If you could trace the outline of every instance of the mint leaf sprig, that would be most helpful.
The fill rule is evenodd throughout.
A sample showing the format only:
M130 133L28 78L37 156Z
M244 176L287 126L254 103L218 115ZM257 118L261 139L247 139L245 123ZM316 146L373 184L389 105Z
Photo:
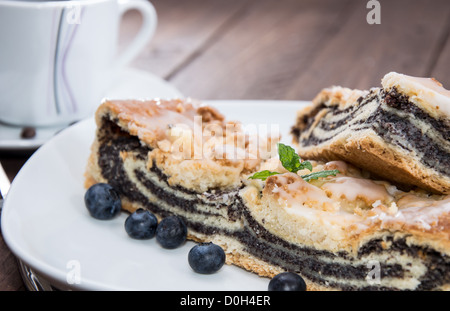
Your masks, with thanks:
M269 177L273 175L280 174L277 172L272 172L268 170L264 170L264 171L257 172L248 178L251 179L260 179L264 181L265 180Z
M302 162L299 156L293 148L289 146L279 143L278 146L278 152L280 160L284 168L290 172L296 173L298 171L306 168L312 171L313 168L311 163L308 161L304 161Z
M301 161L301 159L294 149L292 147L285 145L281 143L278 143L278 154L281 162L283 166L287 171L291 172L296 173L300 170L307 169L310 171L314 170L312 164L308 161ZM331 175L336 176L336 174L341 173L337 170L325 170L323 171L315 172L305 175L300 176L306 181L310 181L311 180L329 176ZM274 175L281 174L278 172L273 172L268 170L264 170L256 173L249 177L249 179L260 179L264 181L269 177Z
M307 182L311 180L325 177L330 176L335 176L340 173L339 170L323 170L325 171L320 171L304 175L300 176Z

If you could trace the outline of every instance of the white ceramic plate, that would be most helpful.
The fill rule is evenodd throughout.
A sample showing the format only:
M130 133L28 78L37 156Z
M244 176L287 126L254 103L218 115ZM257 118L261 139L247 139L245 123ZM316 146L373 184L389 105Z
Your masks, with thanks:
M130 68L125 68L112 83L105 93L105 97L112 98L153 98L157 97L164 98L171 98L180 97L181 93L169 83L162 79L150 73L136 69ZM40 127L36 129L36 136L30 139L25 139L21 138L22 127L8 125L0 122L0 150L31 150L36 149L51 138L58 132L62 130L65 126Z
M123 226L127 214L123 213L116 219L105 221L96 220L89 215L83 201L85 190L83 186L83 174L94 136L95 127L93 119L88 119L62 131L36 151L15 178L4 205L1 222L4 239L14 254L27 265L55 286L62 289L103 290L190 290L194 291L233 290L267 290L269 279L261 277L234 266L225 266L217 273L210 275L200 275L192 271L187 260L188 251L194 245L191 241L176 250L167 250L160 247L154 239L143 241L134 240L128 237ZM279 125L284 142L290 143L289 129L295 120L295 113L304 102L270 101L208 101L211 105L215 106L230 119L239 120L246 124ZM73 281L73 275L80 275L80 284L68 284Z

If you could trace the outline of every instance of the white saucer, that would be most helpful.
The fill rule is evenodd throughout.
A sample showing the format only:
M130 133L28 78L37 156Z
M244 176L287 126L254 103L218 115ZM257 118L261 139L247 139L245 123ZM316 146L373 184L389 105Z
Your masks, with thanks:
M182 96L180 92L166 81L150 73L132 68L126 68L121 72L117 78L111 85L108 91L106 92L105 97L112 99L137 98L173 98ZM66 126L46 127L41 127L36 129L36 136L31 139L25 139L21 138L22 127L16 126L12 126L0 123L0 150L31 150L36 149L51 138Z

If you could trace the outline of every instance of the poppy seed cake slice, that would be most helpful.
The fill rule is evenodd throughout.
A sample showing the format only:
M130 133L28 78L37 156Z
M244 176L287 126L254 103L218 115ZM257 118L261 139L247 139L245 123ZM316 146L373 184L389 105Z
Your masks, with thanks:
M333 87L323 90L315 98L312 105L298 112L296 123L292 130L299 154L305 158L323 160L344 160L373 173L374 175L407 187L413 185L437 193L450 194L450 92L434 79L418 78L392 72L382 78L382 88L373 88L368 91L353 90L340 87Z

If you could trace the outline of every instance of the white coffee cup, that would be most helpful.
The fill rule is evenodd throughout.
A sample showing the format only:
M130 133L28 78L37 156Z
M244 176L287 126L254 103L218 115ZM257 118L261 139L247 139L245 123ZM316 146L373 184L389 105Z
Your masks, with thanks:
M157 22L156 12L151 3L145 0L90 0L68 1L18 0L0 0L0 121L7 124L23 126L51 126L68 124L91 115L101 101L104 92L118 71L138 54L154 34ZM117 55L117 45L121 16L130 9L137 9L142 15L142 25L135 37L120 55Z

